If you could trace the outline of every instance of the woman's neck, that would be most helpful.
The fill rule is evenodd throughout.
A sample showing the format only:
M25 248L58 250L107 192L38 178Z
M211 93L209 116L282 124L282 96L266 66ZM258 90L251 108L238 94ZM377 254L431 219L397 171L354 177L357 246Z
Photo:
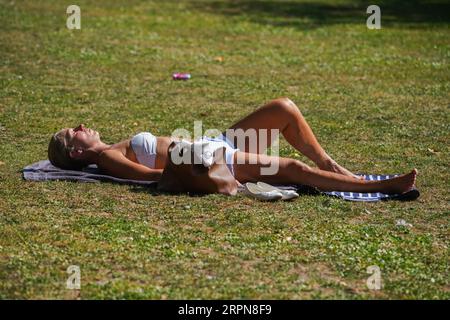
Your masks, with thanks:
M99 155L106 150L107 150L111 149L111 145L106 144L100 141L98 143L91 147L86 151L87 153L87 160L91 163L99 164L98 163Z

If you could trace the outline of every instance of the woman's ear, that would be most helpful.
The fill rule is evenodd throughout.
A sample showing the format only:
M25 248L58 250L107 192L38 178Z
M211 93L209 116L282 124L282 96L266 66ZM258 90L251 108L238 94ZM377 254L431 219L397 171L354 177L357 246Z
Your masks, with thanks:
M70 152L69 154L71 158L76 159L82 159L84 156L84 150L80 149L76 149L75 151L75 149L71 151Z

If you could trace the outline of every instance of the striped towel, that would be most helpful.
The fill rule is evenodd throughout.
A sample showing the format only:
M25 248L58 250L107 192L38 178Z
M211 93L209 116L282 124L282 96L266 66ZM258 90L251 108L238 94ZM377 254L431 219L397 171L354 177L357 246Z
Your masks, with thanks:
M405 193L401 194L370 193L348 192L332 191L330 192L320 191L315 188L299 185L277 185L278 188L282 189L291 190L295 190L300 193L315 194L323 194L334 197L337 197L345 200L352 201L371 202L385 200L395 200L408 201L417 199L420 195L420 192L415 188ZM369 181L377 180L379 181L389 179L398 176L398 174L386 175L382 175L358 174L356 175L363 176L365 180L371 180Z
M372 193L343 192L336 191L328 192L322 192L328 195L337 197L341 198L345 200L354 201L362 201L367 202L385 200L395 199L400 200L413 200L418 198L420 194L418 190L415 188L403 194L394 194ZM375 175L359 174L367 180L373 181L376 180L384 180L392 178L398 176L397 174L393 175Z

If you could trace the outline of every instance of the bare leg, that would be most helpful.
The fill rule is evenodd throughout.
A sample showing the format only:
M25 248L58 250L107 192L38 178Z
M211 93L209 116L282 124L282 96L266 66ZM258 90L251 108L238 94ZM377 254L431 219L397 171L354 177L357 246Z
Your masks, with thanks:
M239 182L243 183L251 181L262 181L270 183L290 184L288 183L301 184L316 187L323 191L373 192L394 193L403 193L410 190L414 185L417 173L416 169L407 174L392 179L380 181L369 181L357 179L340 174L310 167L300 161L288 158L276 157L260 154L255 154L240 152L236 152L234 168L236 178ZM266 167L270 164L274 166L274 163L278 163L279 168L277 173L273 175L261 175L261 168Z
M232 129L241 129L245 131L249 129L268 129L267 147L269 147L275 138L270 133L270 129L278 129L292 146L314 162L320 169L345 175L356 178L357 176L336 163L325 151L320 145L310 127L301 113L298 107L288 98L281 98L272 101L258 109L229 128ZM257 153L265 153L261 145L259 140ZM255 152L249 149L249 143L245 147L242 151L247 152Z

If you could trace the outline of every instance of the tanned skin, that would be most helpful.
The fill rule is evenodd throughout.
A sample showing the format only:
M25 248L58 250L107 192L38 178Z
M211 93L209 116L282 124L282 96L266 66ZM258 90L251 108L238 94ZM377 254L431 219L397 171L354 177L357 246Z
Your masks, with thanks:
M329 156L319 143L313 132L297 106L289 98L280 98L271 101L231 126L229 129L241 129L245 131L249 129L267 129L267 136L265 146L258 140L257 151L250 150L248 145L235 153L233 166L236 180L241 183L252 181L263 181L269 183L291 183L308 185L326 191L376 192L395 193L403 193L409 190L414 186L417 173L416 168L408 173L389 180L379 181L365 181L340 165ZM157 137L157 149L155 169L139 164L131 147L129 139L110 145L103 143L100 138L99 133L80 124L77 128L66 128L66 142L76 149L69 155L76 159L82 159L90 163L94 163L109 174L116 177L140 180L159 181L167 159L167 148L174 139L170 137ZM298 160L289 158L271 156L264 154L265 148L269 148L275 137L272 137L270 129L278 129L284 137L293 147L315 163L318 168L313 168ZM279 171L273 175L262 175L260 169L276 163Z

